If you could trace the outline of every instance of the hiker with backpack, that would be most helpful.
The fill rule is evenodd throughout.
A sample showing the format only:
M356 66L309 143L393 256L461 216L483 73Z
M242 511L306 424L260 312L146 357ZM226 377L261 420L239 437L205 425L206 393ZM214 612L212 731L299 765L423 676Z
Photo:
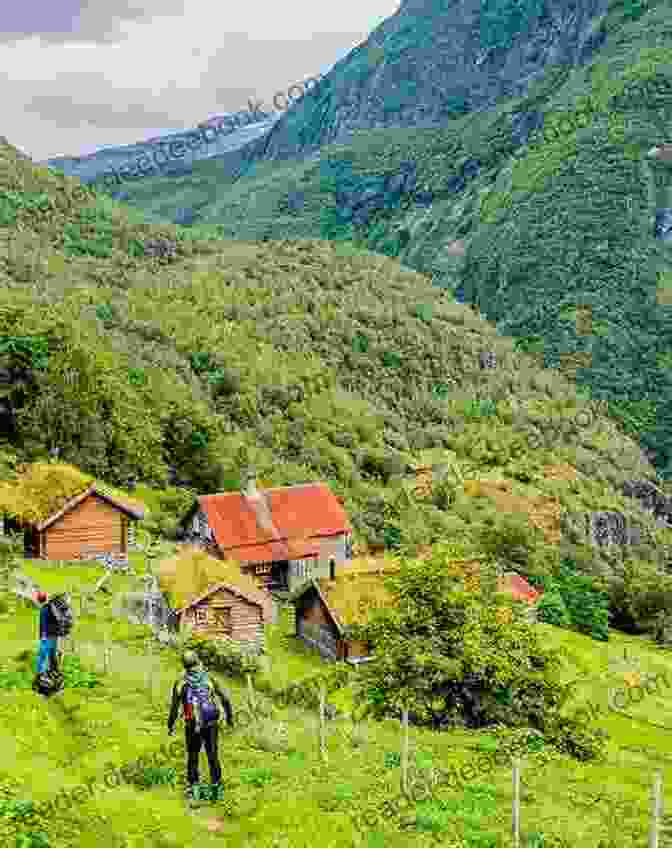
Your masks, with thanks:
M46 592L40 591L34 595L34 600L40 607L39 630L39 650L36 665L36 674L32 688L43 695L49 695L62 687L63 683L63 676L59 669L58 658L58 639L69 635L73 624L72 612L67 601L64 596L55 596L51 600Z
M192 651L186 651L183 657L185 676L174 684L172 695L172 700L168 722L168 733L172 736L179 711L182 706L185 723L185 739L188 756L187 765L187 797L194 798L196 787L199 783L199 755L203 745L207 755L212 785L219 794L221 787L221 769L218 752L218 737L220 714L216 701L217 697L223 705L229 727L233 727L233 712L229 695L219 687L216 681L210 679L209 675L201 665L198 656Z

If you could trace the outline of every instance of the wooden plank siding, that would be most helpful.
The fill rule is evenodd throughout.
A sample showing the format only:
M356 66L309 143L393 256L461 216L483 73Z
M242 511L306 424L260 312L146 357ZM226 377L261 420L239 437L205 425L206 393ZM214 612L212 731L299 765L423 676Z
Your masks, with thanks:
M263 612L260 606L240 597L226 589L222 588L199 604L184 611L183 621L192 625L195 634L210 639L227 637L245 644L258 650L262 650L264 645L264 633Z
M81 554L93 550L100 552L120 553L125 554L127 550L124 545L125 536L122 530L122 518L128 520L120 511L95 495L91 495L73 509L65 514L42 532L43 542L40 557L56 560L67 560L78 559Z
M343 660L347 658L367 656L370 652L368 643L360 640L350 640L341 638L330 615L316 591L308 591L296 607L296 636L300 637L303 641L317 648L324 657L328 657L332 659Z

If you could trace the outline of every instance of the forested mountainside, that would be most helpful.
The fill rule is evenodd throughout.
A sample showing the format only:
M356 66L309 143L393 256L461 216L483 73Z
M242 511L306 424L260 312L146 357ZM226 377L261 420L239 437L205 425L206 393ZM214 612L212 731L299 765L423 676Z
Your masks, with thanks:
M533 82L541 78L547 65L570 68L588 61L607 38L601 17L607 12L607 0L461 0L405 0L397 12L373 31L367 40L336 64L317 89L288 111L268 133L250 146L254 158L283 158L300 156L330 142L346 141L353 131L386 127L427 127L443 125L453 117L476 110L492 108L502 97L524 96Z
M654 470L634 442L557 371L543 368L478 314L395 260L323 241L287 240L265 244L200 238L190 228L148 225L139 214L63 175L38 167L6 145L0 149L0 310L3 448L7 475L18 461L44 457L53 446L61 449L60 459L118 486L132 478L160 487L174 484L188 492L210 492L239 486L241 469L253 463L261 483L280 485L318 479L327 481L344 501L359 543L411 547L446 538L467 545L504 517L518 526L514 551L527 550L521 570L543 568L570 549L585 570L612 581L616 608L626 610L628 568L636 568L643 586L664 585L670 530L625 493L628 481L655 479ZM606 511L620 513L628 531L602 546L589 515ZM413 468L430 463L444 468L423 494L413 483Z
M397 258L406 267L421 271L458 300L479 305L483 315L546 366L558 368L608 408L630 434L636 437L661 474L669 479L672 468L672 340L669 314L670 248L672 241L672 169L664 148L672 139L672 13L669 4L649 3L639 8L615 2L598 24L606 36L583 65L549 64L523 98L502 99L495 107L465 115L438 128L387 128L358 132L350 143L324 146L315 156L297 161L253 161L244 177L233 182L216 163L201 163L198 181L146 183L129 189L129 202L161 220L193 202L199 205L197 222L223 237L250 240L327 238ZM298 134L306 124L296 106L276 126L275 133L291 123Z

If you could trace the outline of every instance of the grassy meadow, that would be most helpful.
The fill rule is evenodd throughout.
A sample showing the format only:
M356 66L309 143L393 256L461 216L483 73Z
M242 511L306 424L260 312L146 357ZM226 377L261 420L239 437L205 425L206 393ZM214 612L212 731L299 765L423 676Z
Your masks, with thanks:
M320 758L317 714L292 705L284 707L257 690L259 718L251 718L244 682L215 675L232 693L237 724L234 730L223 729L219 741L226 793L223 800L189 808L183 798L185 760L183 751L170 755L153 780L138 778L110 789L103 781L109 765L120 766L157 751L169 741L166 726L171 684L180 673L179 655L170 648L149 656L143 646L150 629L112 619L112 597L100 594L94 610L77 620L74 655L66 648L66 690L46 701L29 690L36 640L37 612L17 602L15 613L0 618L1 654L0 746L10 755L0 772L0 843L20 846L511 846L512 770L507 764L479 772L462 786L431 786L430 771L472 764L516 735L506 730L436 732L410 727L410 800L400 794L402 731L400 722L353 721L345 714L326 724L327 763ZM584 762L532 745L522 764L521 829L524 846L647 846L651 787L655 768L665 768L672 760L672 693L663 685L639 703L626 706L627 718L607 709L610 688L626 688L630 672L672 674L671 656L641 639L612 632L608 644L548 625L537 626L563 659L563 680L575 682L575 695L566 708L571 712L590 701L600 709L594 722L611 736L604 761ZM315 653L297 645L284 620L269 628L267 676L276 688L324 668ZM90 586L102 570L73 563L57 569L31 561L22 567L38 584L53 591ZM95 794L41 817L19 802L42 803L60 791L90 781ZM117 574L111 581L113 593L129 589L133 578ZM101 650L106 639L111 647L111 668L105 675ZM206 762L202 754L201 780L208 781ZM147 666L155 669L148 687ZM182 741L181 721L175 739Z

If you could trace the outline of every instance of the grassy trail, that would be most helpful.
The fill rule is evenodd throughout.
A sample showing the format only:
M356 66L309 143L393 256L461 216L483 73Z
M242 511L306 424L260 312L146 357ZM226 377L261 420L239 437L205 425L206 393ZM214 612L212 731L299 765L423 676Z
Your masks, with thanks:
M94 795L60 808L47 819L0 816L0 844L14 846L18 832L28 836L24 845L40 845L40 831L52 846L511 846L512 769L505 765L476 773L463 788L435 787L434 798L423 800L423 779L432 767L473 764L497 744L496 735L469 731L440 733L410 728L410 775L415 803L400 798L401 729L398 722L366 723L355 729L348 718L327 723L327 764L319 757L317 717L308 711L280 705L257 693L267 716L253 724L245 712L245 685L217 676L231 691L238 721L234 731L221 730L220 749L226 791L224 800L192 809L181 799L185 761L183 746L163 764L178 776L175 785L123 783L110 789L103 783L110 765L122 766L171 742L165 729L171 683L180 673L179 658L169 649L162 651L153 691L147 687L147 660L142 651L147 629L112 620L110 598L103 599L93 614L77 622L76 639L81 668L80 684L88 673L98 675L99 686L70 686L60 695L45 701L26 688L3 689L0 704L0 745L6 756L0 765L0 799L46 801L62 789L91 781ZM671 657L643 640L613 633L608 645L545 625L548 641L564 653L566 680L576 680L576 693L569 710L591 701L601 709L596 722L613 736L605 762L583 764L555 753L533 753L523 762L521 812L523 846L647 846L651 784L655 767L672 764L672 692L664 687L625 709L638 721L608 711L608 688L623 687L635 660L641 673L666 672L672 682ZM34 662L36 611L19 606L15 615L0 618L0 671L30 674ZM270 678L276 687L320 667L320 661L308 651L298 651L279 625L269 632ZM25 571L51 590L76 582L78 572L87 585L93 572L80 566L57 571L30 565ZM102 648L106 639L112 640L112 667L106 676L102 672ZM113 591L120 591L130 579L118 575ZM209 779L203 755L200 778ZM183 741L180 722L175 740Z

